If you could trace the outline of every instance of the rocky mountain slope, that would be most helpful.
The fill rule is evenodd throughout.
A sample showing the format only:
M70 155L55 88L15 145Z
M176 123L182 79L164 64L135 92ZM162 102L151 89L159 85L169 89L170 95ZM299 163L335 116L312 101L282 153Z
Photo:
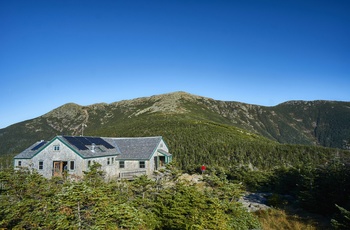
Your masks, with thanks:
M328 101L290 101L271 107L262 106L230 101L220 101L205 97L189 94L185 92L172 93L121 101L109 104L102 103L88 106L82 106L72 103L66 104L37 118L21 122L0 130L0 154L17 153L32 143L40 139L47 140L58 134L77 135L126 136L138 136L162 134L166 138L167 129L175 129L174 124L170 124L170 120L176 122L190 120L202 126L211 125L229 127L234 132L239 132L247 136L253 135L261 139L275 141L282 143L310 145L318 145L326 147L348 149L350 140L350 102Z

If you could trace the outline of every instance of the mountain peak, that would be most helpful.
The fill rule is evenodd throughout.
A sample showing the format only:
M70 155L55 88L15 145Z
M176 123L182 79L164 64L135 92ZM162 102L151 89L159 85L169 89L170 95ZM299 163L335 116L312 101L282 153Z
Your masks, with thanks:
M161 112L169 114L172 113L185 113L188 111L182 106L181 105L181 101L183 100L187 100L194 101L197 96L192 95L188 93L180 91L176 92L164 94L156 95L147 98L143 98L143 99L153 103L150 106L139 111L135 114L136 116L147 112L153 113L156 112Z
M174 92L163 94L151 96L151 98L164 99L168 99L174 100L185 99L190 100L203 98L205 97L199 96L182 91L176 91Z
M81 110L81 106L75 103L67 103L49 112L42 116L45 116L43 117L52 116L60 117L71 116L76 114Z

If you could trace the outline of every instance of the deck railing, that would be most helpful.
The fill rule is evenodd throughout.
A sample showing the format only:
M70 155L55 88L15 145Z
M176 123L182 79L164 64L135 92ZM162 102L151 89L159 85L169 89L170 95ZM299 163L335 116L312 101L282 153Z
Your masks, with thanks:
M134 171L120 172L120 173L119 177L123 179L127 179L135 177L135 176L146 175L146 170L136 170L138 171Z

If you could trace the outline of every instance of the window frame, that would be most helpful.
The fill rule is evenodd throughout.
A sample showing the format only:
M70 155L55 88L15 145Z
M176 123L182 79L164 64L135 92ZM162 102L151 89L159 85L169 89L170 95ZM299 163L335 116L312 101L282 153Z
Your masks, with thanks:
M119 161L119 168L120 168L124 169L125 167L125 161Z
M146 162L144 161L139 161L139 168L146 168Z
M54 151L59 151L60 149L60 145L54 145Z
M44 170L44 161L42 160L40 160L38 164L38 169L40 170Z
M75 169L75 161L70 161L69 164L69 169L70 171L74 171Z

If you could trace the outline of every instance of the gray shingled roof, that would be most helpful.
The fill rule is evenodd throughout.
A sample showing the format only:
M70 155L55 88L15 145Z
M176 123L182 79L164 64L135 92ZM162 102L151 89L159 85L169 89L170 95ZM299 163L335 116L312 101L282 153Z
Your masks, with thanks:
M149 159L154 152L155 152L157 147L162 139L162 137L158 136L156 137L146 137L124 138L103 138L107 141L113 145L118 147L121 154L117 157L120 159L128 160Z
M158 152L159 152L166 156L171 156L171 154L161 149L159 149Z
M127 160L146 160L150 158L152 154L156 151L157 147L162 139L163 138L159 136L153 137L145 137L123 138L99 137L91 137L94 138L101 139L109 144L95 144L94 152L92 149L92 145L89 144L75 143L69 140L72 136L58 136L55 138L58 138L69 146L81 156L84 158L92 158L108 156L116 156L120 159ZM42 146L35 150L31 150L35 147L42 142L37 142L31 146L16 156L15 155L15 159L30 159L45 147L48 143L42 144ZM166 155L170 156L170 154L162 150L161 152ZM110 144L111 146L107 145Z
M23 151L19 154L14 157L16 159L29 159L31 158L44 147L47 143L46 141L38 141ZM35 150L31 150L34 148L39 145L43 145L41 147Z

